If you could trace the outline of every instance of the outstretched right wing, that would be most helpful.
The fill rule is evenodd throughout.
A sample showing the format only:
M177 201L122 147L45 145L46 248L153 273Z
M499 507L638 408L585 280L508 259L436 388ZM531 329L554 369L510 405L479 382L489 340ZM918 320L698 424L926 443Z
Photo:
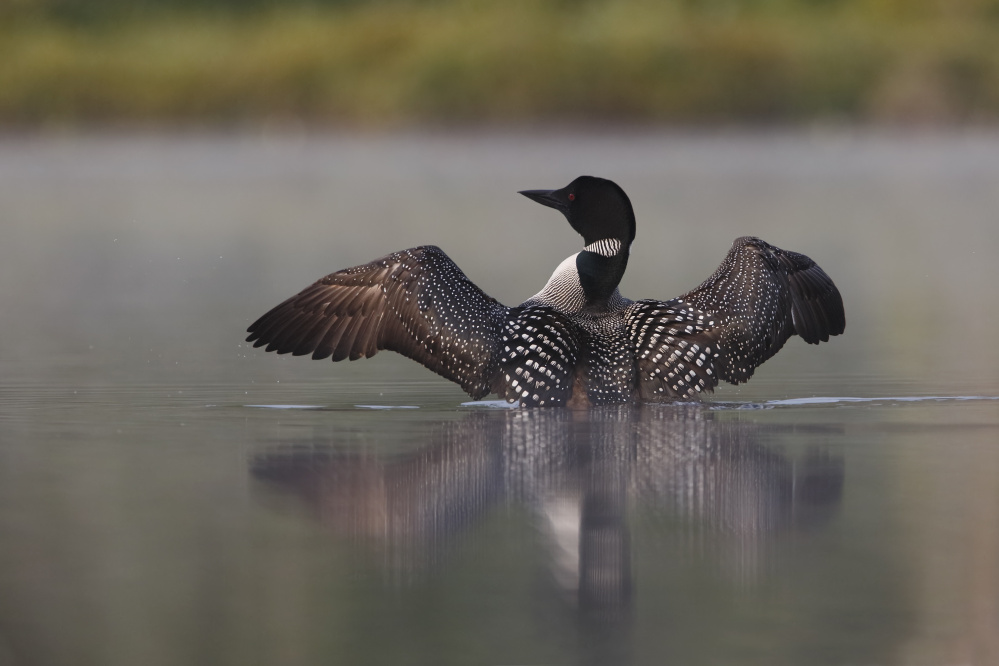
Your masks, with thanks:
M700 310L723 314L733 328L739 327L739 342L757 365L769 358L779 350L790 336L797 334L810 344L828 341L829 337L841 334L845 328L845 317L841 295L832 280L813 260L802 254L781 249L754 237L742 237L735 240L731 249L715 273L697 288L679 298Z
M792 335L798 334L808 343L817 344L845 331L845 318L841 296L834 283L817 264L805 255L783 250L754 237L738 238L714 274L694 290L667 302L639 301L630 307L626 316L636 355L640 394L643 399L690 398L704 390L712 390L721 379L736 384L749 380L756 368L776 353Z
M276 353L311 354L314 360L332 356L333 361L372 356L384 348L405 355L459 385L477 400L489 393L497 369L499 340L509 309L481 291L442 250L434 246L423 246L398 252L369 263L330 274L272 309L249 327L247 340Z

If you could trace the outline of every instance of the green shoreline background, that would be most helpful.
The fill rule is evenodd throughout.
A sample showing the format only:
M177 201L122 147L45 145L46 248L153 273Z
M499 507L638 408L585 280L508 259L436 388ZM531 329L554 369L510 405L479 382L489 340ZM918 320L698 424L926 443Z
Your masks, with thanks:
M999 117L999 0L610 0L386 0L382 2L229 0L0 0L0 127L66 127L114 124L199 125L286 122L375 128L438 123L503 124L582 122L710 124L721 123L765 124L819 122L993 124Z

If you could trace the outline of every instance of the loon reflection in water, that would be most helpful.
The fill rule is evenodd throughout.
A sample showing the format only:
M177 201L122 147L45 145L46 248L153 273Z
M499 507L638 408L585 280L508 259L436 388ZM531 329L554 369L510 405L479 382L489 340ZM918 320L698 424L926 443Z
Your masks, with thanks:
M844 475L843 460L814 447L796 461L760 443L783 436L779 429L714 418L715 413L695 405L660 407L612 407L586 412L527 410L475 412L460 420L431 424L419 447L406 454L380 455L360 452L345 439L289 442L257 457L251 465L254 476L303 496L329 530L376 547L393 574L402 576L441 568L461 538L498 506L514 504L528 507L542 528L552 576L558 588L587 616L616 618L629 613L633 584L629 516L664 515L688 525L677 538L715 537L722 570L742 581L751 581L769 570L773 542L782 535L822 526L840 504Z
M814 345L845 331L843 302L833 281L808 256L780 249L754 237L738 238L718 269L697 288L669 301L626 299L619 291L637 226L630 200L619 186L606 179L582 176L560 190L527 190L520 194L560 211L584 240L585 249L561 262L542 291L515 308L505 307L473 284L439 247L424 246L398 252L366 264L330 274L267 312L249 327L247 340L270 351L338 360L370 357L384 348L405 355L459 385L476 400L492 393L525 406L588 406L614 403L688 401L726 381L737 385L750 379L757 367L778 352L793 334Z

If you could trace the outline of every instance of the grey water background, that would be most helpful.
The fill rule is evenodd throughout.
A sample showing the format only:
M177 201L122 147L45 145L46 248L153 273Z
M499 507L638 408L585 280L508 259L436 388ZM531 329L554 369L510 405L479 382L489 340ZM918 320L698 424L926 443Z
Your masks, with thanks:
M862 132L547 135L527 132L444 135L127 135L2 138L0 148L0 664L352 663L501 664L999 664L999 268L999 134L980 132L929 135ZM751 234L815 258L839 285L847 308L847 334L814 348L794 339L744 387L723 386L706 405L524 412L470 404L458 388L395 354L339 365L262 353L243 344L244 329L256 316L326 273L418 244L439 244L486 292L511 305L532 296L580 241L560 216L515 194L519 189L559 187L583 172L613 178L631 195L640 226L622 292L633 298L672 298L708 277L736 236Z

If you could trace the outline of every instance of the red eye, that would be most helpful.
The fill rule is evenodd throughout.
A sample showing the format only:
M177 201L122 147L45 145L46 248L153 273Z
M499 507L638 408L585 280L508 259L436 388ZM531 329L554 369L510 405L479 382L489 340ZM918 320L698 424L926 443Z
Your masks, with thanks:
M572 193L571 192L568 196L569 201L574 201L575 199L575 195Z

